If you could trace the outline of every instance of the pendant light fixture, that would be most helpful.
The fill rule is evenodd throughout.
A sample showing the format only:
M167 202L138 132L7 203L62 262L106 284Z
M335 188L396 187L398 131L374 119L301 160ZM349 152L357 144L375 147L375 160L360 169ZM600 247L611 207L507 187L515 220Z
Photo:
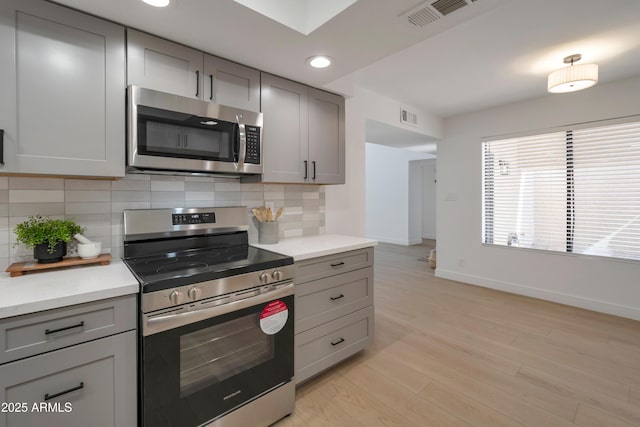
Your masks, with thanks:
M574 54L564 58L564 63L569 64L569 66L559 69L549 74L548 79L548 91L552 93L563 93L576 91L588 88L596 84L598 80L598 64L574 64L581 59L581 54Z

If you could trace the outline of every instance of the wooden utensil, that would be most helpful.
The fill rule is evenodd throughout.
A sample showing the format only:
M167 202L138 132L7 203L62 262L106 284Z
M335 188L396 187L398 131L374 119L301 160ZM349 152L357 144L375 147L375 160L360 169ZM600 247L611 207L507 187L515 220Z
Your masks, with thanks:
M266 214L266 220L267 222L271 222L273 221L273 217L271 208L268 208Z
M259 222L263 222L263 219L260 211L256 208L252 208L252 211L254 215Z
M283 210L283 208L281 207L279 208L278 209L276 213L275 220L275 221L279 221L278 220L282 214Z

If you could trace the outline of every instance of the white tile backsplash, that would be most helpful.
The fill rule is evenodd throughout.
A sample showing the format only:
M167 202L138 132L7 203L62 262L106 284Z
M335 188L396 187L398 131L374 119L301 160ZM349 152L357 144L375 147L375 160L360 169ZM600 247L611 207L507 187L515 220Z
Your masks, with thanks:
M122 213L124 209L138 209L180 207L247 206L250 226L249 237L252 244L258 240L257 223L251 213L251 208L263 206L284 207L280 230L281 238L317 234L324 231L325 217L324 186L314 185L243 183L237 179L218 177L193 177L131 174L122 179L113 181L35 177L0 177L0 263L9 264L15 262L32 261L32 251L21 245L14 246L15 238L13 227L33 215L72 218L86 228L88 237L103 242L103 252L109 252L115 257L122 256L123 236Z

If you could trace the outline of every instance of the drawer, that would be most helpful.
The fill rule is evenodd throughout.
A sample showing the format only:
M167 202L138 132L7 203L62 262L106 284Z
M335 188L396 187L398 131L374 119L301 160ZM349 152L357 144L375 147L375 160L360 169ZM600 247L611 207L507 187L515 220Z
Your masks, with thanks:
M296 262L296 284L299 284L362 268L373 266L373 258L374 252L373 247L346 252Z
M136 337L134 330L124 333L0 366L0 401L15 405L20 404L26 411L19 412L13 411L0 413L0 427L28 427L37 426L60 427L84 427L89 426L112 427L135 427L137 410L136 361L135 353ZM37 409L43 407L44 411L33 410Z
M374 333L374 310L373 305L299 334L295 335L295 380L297 384L330 367L370 345L373 341Z
M72 306L4 319L0 323L0 364L99 338L136 328L137 303L135 294L121 297Z
M295 288L295 330L297 334L373 304L373 267L361 269L298 285Z

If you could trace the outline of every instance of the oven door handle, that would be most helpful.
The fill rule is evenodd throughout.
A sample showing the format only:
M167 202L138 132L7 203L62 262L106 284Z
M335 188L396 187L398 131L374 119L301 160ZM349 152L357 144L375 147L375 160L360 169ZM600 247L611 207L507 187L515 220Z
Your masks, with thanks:
M222 315L245 308L264 303L280 298L294 294L294 285L292 281L291 283L279 286L274 290L254 296L207 308L199 308L182 313L164 315L150 316L147 314L143 315L143 336L147 336L193 323Z

